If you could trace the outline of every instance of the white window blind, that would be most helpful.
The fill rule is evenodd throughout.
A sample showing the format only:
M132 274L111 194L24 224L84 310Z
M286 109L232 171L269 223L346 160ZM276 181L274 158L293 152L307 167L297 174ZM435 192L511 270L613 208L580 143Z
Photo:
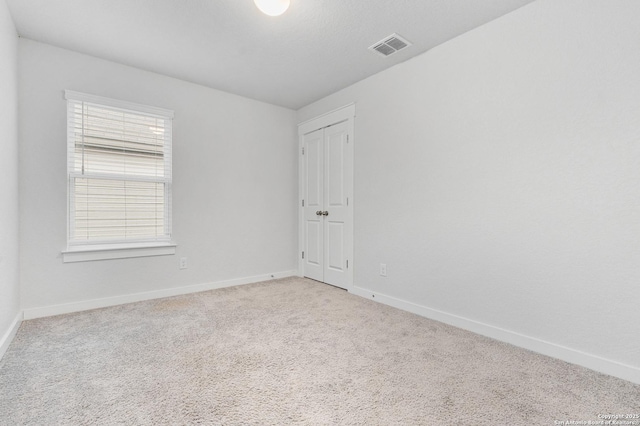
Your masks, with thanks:
M172 111L73 92L66 90L67 110L69 208L68 239L69 246L112 243L130 243L171 241L171 173Z

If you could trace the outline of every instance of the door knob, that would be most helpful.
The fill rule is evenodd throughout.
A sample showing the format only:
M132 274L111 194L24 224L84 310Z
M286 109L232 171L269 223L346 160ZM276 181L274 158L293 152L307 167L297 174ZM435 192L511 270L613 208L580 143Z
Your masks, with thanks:
M327 211L325 211L323 212L322 213L323 216L328 216L329 214L329 212Z
M318 215L318 216L323 214L323 212L321 211L316 211L316 215Z

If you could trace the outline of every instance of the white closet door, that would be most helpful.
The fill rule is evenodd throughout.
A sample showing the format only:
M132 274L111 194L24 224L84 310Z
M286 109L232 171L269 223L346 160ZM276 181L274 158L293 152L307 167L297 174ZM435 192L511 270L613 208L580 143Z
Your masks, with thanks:
M324 282L344 288L347 284L346 267L347 222L348 218L346 184L347 151L348 125L344 122L324 129L324 213L323 217L324 235Z
M324 234L323 230L324 218L322 214L324 206L324 130L320 129L304 136L304 156L305 176L304 183L305 187L304 228L304 238L305 242L304 253L304 275L315 280L323 281L324 273Z
M349 226L348 198L347 189L348 168L352 164L349 157L348 142L349 125L346 121L307 134L303 136L304 156L304 190L306 203L304 209L304 276L344 288L348 286L347 267L347 250Z

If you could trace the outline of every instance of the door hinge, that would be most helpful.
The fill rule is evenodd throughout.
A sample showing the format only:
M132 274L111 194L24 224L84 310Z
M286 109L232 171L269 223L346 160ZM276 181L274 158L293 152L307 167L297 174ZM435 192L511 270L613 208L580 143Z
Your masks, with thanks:
M302 207L304 207L304 198L302 201Z
M347 134L346 137L346 142L349 143L349 134Z
M302 155L306 154L305 153L305 149L306 148L302 147Z
M304 251L302 251L302 259L304 259Z
M347 258L346 263L346 267L348 270L349 266L349 261Z
M346 205L349 206L349 198L347 197L346 201Z

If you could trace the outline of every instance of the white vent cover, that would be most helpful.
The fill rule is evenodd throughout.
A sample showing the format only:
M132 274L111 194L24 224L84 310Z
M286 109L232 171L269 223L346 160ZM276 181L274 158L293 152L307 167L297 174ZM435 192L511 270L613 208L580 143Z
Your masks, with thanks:
M385 57L390 55L411 45L411 43L407 40L395 33L369 47L369 49L380 54Z

